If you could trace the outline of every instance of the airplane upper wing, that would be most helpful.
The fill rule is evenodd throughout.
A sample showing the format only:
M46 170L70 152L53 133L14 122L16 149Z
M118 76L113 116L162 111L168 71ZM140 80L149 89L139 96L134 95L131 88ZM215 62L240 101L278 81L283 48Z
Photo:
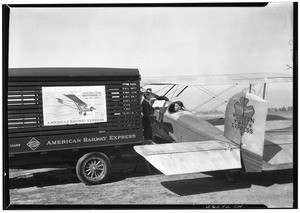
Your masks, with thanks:
M172 85L193 86L197 86L201 85L202 86L217 85L240 84L245 84L268 83L273 83L292 82L294 78L290 75L285 73L245 73L241 74L234 74L212 75L200 75L180 76L176 76L154 77L148 77L142 78L141 84L142 86L151 85Z
M86 103L84 102L75 95L73 94L64 94L65 96L69 98L73 101L79 104L80 105L86 105Z
M214 140L214 141L187 142L181 143L161 144L138 146L134 146L135 151L145 158L150 163L164 174L167 175L171 175L193 173L211 171L234 169L241 169L241 160L240 151L239 147L227 144L225 144L222 142Z

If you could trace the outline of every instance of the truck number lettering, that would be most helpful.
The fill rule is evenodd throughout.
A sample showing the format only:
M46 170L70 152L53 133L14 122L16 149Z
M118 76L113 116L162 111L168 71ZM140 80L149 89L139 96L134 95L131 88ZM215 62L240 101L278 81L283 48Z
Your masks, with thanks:
M20 147L22 145L18 144L10 144L10 147L13 147L11 148L16 147Z

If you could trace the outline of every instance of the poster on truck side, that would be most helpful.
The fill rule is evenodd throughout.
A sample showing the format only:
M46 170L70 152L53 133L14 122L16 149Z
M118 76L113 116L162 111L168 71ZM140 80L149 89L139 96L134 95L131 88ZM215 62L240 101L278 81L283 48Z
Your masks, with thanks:
M58 87L42 87L43 112L43 116L44 126L68 125L81 124L85 124L102 122L106 122L107 120L106 99L105 86L60 86Z

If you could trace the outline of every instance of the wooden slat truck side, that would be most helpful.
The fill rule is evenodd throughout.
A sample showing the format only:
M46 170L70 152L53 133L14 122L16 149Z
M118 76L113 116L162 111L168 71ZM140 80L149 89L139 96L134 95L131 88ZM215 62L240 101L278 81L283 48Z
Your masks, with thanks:
M143 143L140 103L141 99L140 88L140 75L138 69L100 68L14 68L9 70L8 78L7 103L9 168L24 168L29 166L62 165L68 164L76 166L76 174L81 181L87 184L98 184L104 181L109 175L110 165L109 157L117 153L130 149L135 145Z

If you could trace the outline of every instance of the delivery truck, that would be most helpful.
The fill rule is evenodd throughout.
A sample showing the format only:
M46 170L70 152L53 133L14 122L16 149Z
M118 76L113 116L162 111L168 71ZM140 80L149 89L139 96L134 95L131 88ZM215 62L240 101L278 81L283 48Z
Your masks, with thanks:
M86 184L99 184L106 180L109 175L111 166L110 157L119 154L133 150L134 145L149 143L152 141L145 141L142 134L140 76L138 69L116 68L11 68L8 73L7 92L7 127L9 162L9 168L33 168L50 166L54 167L68 166L74 169L80 181Z

